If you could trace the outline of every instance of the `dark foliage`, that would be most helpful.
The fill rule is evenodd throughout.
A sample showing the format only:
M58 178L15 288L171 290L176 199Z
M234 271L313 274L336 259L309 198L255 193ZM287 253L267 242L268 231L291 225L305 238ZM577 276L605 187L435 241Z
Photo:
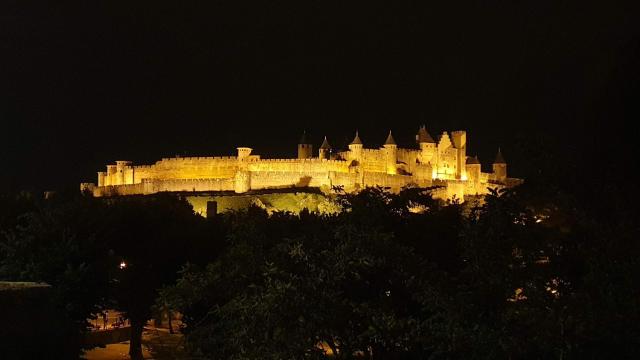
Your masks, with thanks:
M58 197L44 201L23 194L17 197L6 196L2 198L0 253L0 280L45 282L53 286L54 303L68 321L54 324L69 342L57 345L69 348L68 358L73 353L77 356L83 334L88 328L88 319L93 318L104 308L115 308L123 311L132 323L133 333L131 350L132 357L141 356L140 339L142 327L152 315L151 308L155 301L158 289L175 281L178 271L187 261L204 262L214 259L217 252L218 225L195 215L188 202L168 195L101 200L80 196L69 198ZM123 260L126 266L119 268Z
M42 201L26 195L1 197L0 279L7 280L43 281L53 285L53 300L67 320L58 324L66 339L56 350L76 356L86 320L108 305L123 310L136 327L131 356L138 356L140 327L151 317L154 306L183 313L187 346L194 356L230 359L326 358L330 352L334 358L414 359L435 358L631 358L637 356L640 342L640 272L637 215L616 204L627 202L614 191L595 205L575 196L565 184L544 187L532 180L517 188L489 195L480 203L441 203L417 188L392 195L381 189L367 189L357 194L339 194L337 199L344 211L335 215L275 213L270 215L256 207L206 220L196 215L185 201L168 195L100 200L85 197L59 198Z
M176 286L165 289L185 315L187 338L193 353L219 358L322 358L326 354L318 346L330 348L337 357L416 358L601 358L611 354L624 358L637 355L638 331L638 249L637 230L624 221L607 223L578 210L568 196L547 197L533 186L526 186L487 196L481 206L470 209L458 204L440 204L412 189L395 196L378 189L368 189L356 195L342 195L339 200L346 211L334 216L277 214L271 217L257 208L226 216L229 226L228 247L220 258L205 268L186 267ZM406 211L423 203L423 214Z

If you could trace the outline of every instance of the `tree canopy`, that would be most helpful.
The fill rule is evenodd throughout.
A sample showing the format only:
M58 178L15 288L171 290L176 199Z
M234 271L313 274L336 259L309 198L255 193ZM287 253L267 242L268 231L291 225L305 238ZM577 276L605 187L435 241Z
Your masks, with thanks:
M56 303L68 318L68 351L76 354L87 320L108 306L120 309L131 320L133 331L131 356L139 357L139 335L155 306L181 312L187 349L192 356L227 359L338 358L410 359L438 358L627 358L637 356L640 342L640 276L638 228L630 214L600 217L601 209L612 207L598 204L589 208L559 187L551 190L533 182L512 189L493 193L477 201L443 203L432 199L424 189L406 189L397 195L378 188L366 189L356 194L336 194L336 204L343 210L335 214L267 212L257 207L221 214L208 220L196 215L185 200L169 195L99 199L80 197L41 200L24 195L0 198L0 280L44 281L52 285Z

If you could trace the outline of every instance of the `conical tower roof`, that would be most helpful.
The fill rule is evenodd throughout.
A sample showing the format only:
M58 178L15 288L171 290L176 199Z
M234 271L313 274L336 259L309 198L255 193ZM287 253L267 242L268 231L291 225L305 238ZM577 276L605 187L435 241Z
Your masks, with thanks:
M326 136L325 135L322 145L321 143L320 149L328 150L332 148L331 147L330 144L329 144Z
M299 144L310 144L310 143L307 136L306 131L307 130L305 130L302 135L300 139Z
M418 137L418 143L435 143L434 139L431 136L427 131L425 125L422 125L419 129L417 139Z
M350 144L350 145L354 145L357 144L361 145L363 144L359 136L358 131L356 131L355 138L353 140Z
M392 133L390 130L387 138L384 144L385 145L397 145L392 135Z
M496 157L494 161L494 164L506 164L506 162L501 152L501 150L502 149L498 148L498 153L497 151Z
M468 158L466 164L480 164L480 162L476 154L475 156L471 157Z

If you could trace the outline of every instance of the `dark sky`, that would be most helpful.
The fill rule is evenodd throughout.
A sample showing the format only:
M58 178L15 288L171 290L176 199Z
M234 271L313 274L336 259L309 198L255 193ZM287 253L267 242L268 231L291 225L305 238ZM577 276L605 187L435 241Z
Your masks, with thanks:
M628 123L638 119L637 103L639 52L638 11L633 2L501 1L382 2L322 1L209 1L197 6L181 1L116 1L38 2L3 0L0 6L0 185L15 188L54 189L96 179L95 172L117 159L146 163L174 155L229 155L238 146L249 146L264 156L294 156L299 134L306 128L318 146L325 133L335 146L351 136L357 127L366 146L379 146L391 128L398 142L409 144L418 126L425 123L434 137L443 130L468 129L470 153L478 153L483 163L490 163L497 147L501 145L516 174L526 166L526 154L518 153L519 143L528 139L552 143L555 149L607 146L618 141L631 150Z

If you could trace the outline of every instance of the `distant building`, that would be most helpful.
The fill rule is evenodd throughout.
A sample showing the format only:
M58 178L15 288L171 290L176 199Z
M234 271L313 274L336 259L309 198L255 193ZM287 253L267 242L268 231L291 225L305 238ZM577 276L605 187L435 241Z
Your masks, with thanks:
M298 144L298 157L289 159L266 159L252 153L252 149L248 147L237 147L237 156L225 157L186 157L164 158L152 165L134 165L129 161L120 161L106 166L106 171L98 172L98 183L81 183L81 190L90 192L97 197L156 193L161 192L225 192L244 193L255 190L314 187L324 189L340 186L347 192L354 192L366 187L381 186L395 193L408 186L424 187L441 186L432 193L438 198L464 200L464 195L482 195L487 193L489 188L506 187L518 184L521 180L507 177L507 164L499 149L491 173L483 173L478 158L467 156L467 139L465 131L442 132L437 142L433 139L423 125L416 135L417 148L399 148L390 131L381 148L366 148L358 133L345 151L334 152L326 136L314 157L313 147L305 133Z

